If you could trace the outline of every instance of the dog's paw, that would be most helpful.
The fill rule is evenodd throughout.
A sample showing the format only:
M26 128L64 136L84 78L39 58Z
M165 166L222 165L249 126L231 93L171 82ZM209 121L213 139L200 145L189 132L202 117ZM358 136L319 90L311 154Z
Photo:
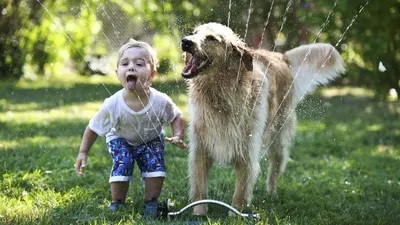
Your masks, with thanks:
M193 211L193 215L198 216L205 216L207 212L207 206L205 205L198 205L194 207Z

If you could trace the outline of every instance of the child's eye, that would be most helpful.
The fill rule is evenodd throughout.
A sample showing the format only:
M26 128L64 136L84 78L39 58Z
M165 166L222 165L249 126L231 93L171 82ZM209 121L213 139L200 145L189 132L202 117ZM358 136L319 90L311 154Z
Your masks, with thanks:
M145 62L142 60L136 60L135 63L136 66L145 66Z

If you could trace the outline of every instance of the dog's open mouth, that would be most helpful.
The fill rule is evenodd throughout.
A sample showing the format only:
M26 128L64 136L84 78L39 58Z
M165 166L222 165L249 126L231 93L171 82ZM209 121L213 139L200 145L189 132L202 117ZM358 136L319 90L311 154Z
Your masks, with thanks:
M186 65L182 73L182 77L185 78L189 79L194 77L207 68L211 65L211 60L206 56L202 57L198 56L196 56L188 52L186 52Z
M137 80L137 77L133 75L128 75L126 79L127 79L127 87L130 91L131 90L135 89Z

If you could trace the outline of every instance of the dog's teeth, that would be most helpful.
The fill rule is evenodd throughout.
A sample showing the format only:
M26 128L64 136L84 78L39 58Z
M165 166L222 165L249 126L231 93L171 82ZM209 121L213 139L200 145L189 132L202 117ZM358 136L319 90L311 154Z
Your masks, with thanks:
M204 66L206 63L206 61L204 61L200 64L199 68Z

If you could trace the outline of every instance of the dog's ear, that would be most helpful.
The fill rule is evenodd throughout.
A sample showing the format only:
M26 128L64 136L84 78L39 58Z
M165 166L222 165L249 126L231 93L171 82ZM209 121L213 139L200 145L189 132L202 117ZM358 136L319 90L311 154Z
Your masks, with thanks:
M241 57L241 59L245 66L248 71L252 71L253 69L253 53L248 49L243 47L237 46L232 44L232 48L235 53Z

